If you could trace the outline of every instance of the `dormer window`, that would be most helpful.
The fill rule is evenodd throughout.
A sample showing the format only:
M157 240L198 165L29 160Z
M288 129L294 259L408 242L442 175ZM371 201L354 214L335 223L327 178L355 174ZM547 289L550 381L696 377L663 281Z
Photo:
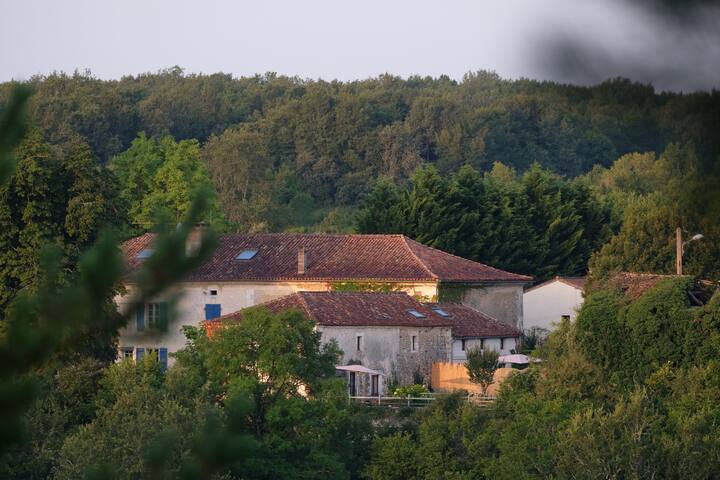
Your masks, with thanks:
M450 316L448 312L439 307L433 307L432 310L439 315L443 317L448 317Z
M411 309L407 311L409 314L417 318L425 318L425 315L418 311L414 309Z
M151 249L143 249L143 250L139 252L136 256L137 259L146 259L150 257L151 257L155 250Z
M258 250L254 249L249 249L242 251L238 256L237 254L236 259L239 260L246 261L251 259L257 254Z

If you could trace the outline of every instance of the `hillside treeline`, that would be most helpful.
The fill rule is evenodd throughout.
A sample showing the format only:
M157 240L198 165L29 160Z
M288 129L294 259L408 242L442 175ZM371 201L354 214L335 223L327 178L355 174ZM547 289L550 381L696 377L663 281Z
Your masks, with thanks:
M594 165L608 166L619 157L630 152L662 152L670 142L692 143L702 159L716 159L720 146L716 133L720 127L720 97L716 92L685 95L655 92L653 87L618 78L590 88L527 80L507 81L490 72L469 73L459 82L448 78L412 77L405 79L389 75L354 82L325 82L270 74L239 78L224 74L185 75L180 68L107 81L84 74L43 76L27 81L37 90L30 104L30 117L51 144L77 134L89 144L98 162L105 164L128 148L141 131L149 138L171 136L177 141L196 140L203 149L202 156L230 221L258 229L288 228L288 222L273 213L284 208L288 216L309 224L321 222L333 208L358 204L378 177L385 176L402 185L421 163L433 164L441 174L451 173L466 164L485 172L497 161L522 172L535 163L564 176L573 177L591 170ZM0 104L7 101L13 82L0 85Z

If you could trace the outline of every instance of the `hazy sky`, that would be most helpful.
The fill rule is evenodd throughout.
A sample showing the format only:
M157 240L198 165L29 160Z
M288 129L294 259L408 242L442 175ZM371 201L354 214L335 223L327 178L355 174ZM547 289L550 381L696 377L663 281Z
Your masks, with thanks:
M525 77L591 84L616 75L653 83L660 89L688 90L720 88L720 15L717 10L704 10L676 19L635 8L616 0L359 0L267 1L195 0L0 0L0 80L25 79L35 74L89 69L100 78L115 78L179 65L189 72L227 72L239 76L270 71L303 77L346 80L374 76L386 72L404 76L446 74L457 79L471 70L494 70L504 77Z

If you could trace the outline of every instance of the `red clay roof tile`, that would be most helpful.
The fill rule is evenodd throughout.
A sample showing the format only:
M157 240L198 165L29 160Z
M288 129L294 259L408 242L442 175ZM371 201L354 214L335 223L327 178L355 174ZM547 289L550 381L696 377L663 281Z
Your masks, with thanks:
M425 304L404 293L344 292L297 292L261 305L273 312L277 312L289 309L298 309L320 326L368 326L405 327L451 327L454 337L500 337L521 336L518 330L474 309L462 305L452 304ZM241 321L245 310L241 310L204 323L207 329L212 330L225 321ZM418 318L408 312L414 310L422 314L424 318ZM446 318L433 309L439 308L448 313Z
M452 255L421 244L401 235L282 234L229 234L220 236L218 247L208 261L188 277L187 281L239 282L246 281L418 281L467 282L529 282L531 277L507 272L476 262ZM126 241L121 247L130 272L140 265L142 260L136 258L139 252L152 247L154 234L147 234ZM298 250L304 248L307 258L305 274L298 274ZM236 260L236 256L246 249L257 249L258 253L251 260Z

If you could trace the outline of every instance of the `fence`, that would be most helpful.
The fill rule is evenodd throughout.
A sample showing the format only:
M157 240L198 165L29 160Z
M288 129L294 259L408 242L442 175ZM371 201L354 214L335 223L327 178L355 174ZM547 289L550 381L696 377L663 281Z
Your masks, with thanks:
M471 393L481 393L481 387L474 383L470 382L464 363L447 363L441 362L433 364L432 368L431 383L434 390L443 391L465 390ZM518 371L510 368L499 368L495 371L493 383L488 388L487 394L491 396L496 395L500 384L504 380L513 372Z
M351 402L363 404L369 406L375 406L395 408L420 408L425 407L437 399L438 394L431 393L420 396L394 397L366 396L350 396L349 399ZM467 401L478 406L489 406L496 398L492 396L484 396L471 394L466 397Z

